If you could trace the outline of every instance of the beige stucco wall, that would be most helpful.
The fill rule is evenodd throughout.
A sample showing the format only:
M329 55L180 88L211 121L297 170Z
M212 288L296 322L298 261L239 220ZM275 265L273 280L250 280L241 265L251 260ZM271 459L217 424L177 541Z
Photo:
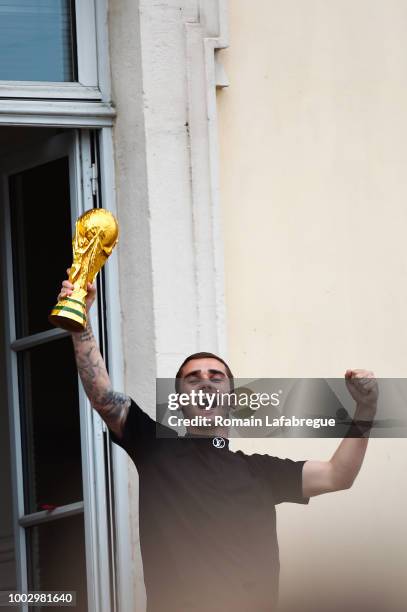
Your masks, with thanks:
M405 166L407 159L407 4L401 0L378 2L367 0L302 1L298 0L232 0L229 4L230 48L220 54L231 85L218 93L221 172L229 357L232 366L238 376L342 376L346 368L367 367L382 377L402 377L407 371L406 281L405 234L407 223L407 187ZM406 597L407 545L406 511L407 507L407 440L371 440L365 464L352 490L312 499L309 507L280 506L279 517L282 566L282 600L288 601L303 586L308 597L350 592L354 602L358 593L385 593L389 607L392 595L397 603ZM315 439L249 443L244 446L294 458L329 458L339 441Z

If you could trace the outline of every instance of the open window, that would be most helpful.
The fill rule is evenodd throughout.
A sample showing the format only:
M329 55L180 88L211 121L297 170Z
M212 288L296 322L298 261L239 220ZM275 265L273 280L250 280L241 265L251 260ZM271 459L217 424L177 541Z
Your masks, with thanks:
M56 300L56 294L72 260L71 240L75 220L85 210L99 205L97 183L97 135L85 130L18 128L0 128L0 142L10 142L10 152L0 159L0 171L2 187L0 202L4 231L1 275L3 317L1 322L3 343L0 347L0 374L5 383L0 410L1 423L9 425L9 438L1 450L1 461L10 475L3 478L10 491L6 497L8 528L1 534L9 549L6 587L21 590L76 590L78 611L114 611L114 558L112 534L109 445L103 422L92 409L78 382L71 339L68 333L51 326L47 317ZM92 316L92 322L103 351L103 322L100 307ZM100 276L98 295L103 300L103 280Z

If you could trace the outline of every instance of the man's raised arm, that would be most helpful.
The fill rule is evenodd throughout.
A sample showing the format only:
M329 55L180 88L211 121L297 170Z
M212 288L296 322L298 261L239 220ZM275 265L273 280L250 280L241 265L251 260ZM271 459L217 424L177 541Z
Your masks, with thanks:
M114 391L103 359L94 337L89 318L85 332L71 332L77 367L83 386L92 406L100 415L112 431L120 438L123 430L131 401L129 397L121 393ZM86 299L86 307L87 313L96 298L96 289L95 285L88 284L88 293ZM63 297L71 295L74 286L66 279L62 284L61 292L58 296L58 300Z
M356 409L354 419L359 436L363 434L367 437L351 437L353 426L347 436L342 440L332 458L328 461L307 461L303 468L303 492L306 497L314 496L329 492L347 489L352 485L362 465L368 443L368 435L376 413L378 396L378 384L372 371L358 369L356 370L347 370L345 374L346 384L351 395L356 402Z

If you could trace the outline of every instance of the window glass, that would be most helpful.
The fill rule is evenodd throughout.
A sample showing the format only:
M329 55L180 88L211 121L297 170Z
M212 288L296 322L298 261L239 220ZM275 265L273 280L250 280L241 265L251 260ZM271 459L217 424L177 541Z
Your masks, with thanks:
M55 591L76 591L76 608L67 608L80 612L87 612L86 576L85 553L84 545L85 539L83 519L83 515L79 514L28 528L27 533L28 590ZM51 612L61 612L61 606L51 606L41 607L30 607L30 611L41 609Z
M70 0L0 0L0 80L15 81L43 81L60 82L76 80L76 59L74 27L74 2Z
M18 355L23 459L24 471L25 513L29 514L46 508L77 502L83 500L82 483L78 383L71 338L67 337L22 351Z
M19 338L54 328L48 321L48 316L55 303L62 280L66 278L66 270L72 263L72 234L70 212L69 159L65 157L24 171L10 177L10 193L14 271L16 334Z

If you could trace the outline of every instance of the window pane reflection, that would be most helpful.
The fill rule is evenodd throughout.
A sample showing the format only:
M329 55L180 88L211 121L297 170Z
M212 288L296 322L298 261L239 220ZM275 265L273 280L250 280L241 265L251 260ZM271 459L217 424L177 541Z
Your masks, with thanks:
M85 548L85 540L83 514L55 520L26 529L27 541L28 590L57 591L76 591L76 600L77 604L74 609L78 612L87 612L87 606ZM60 612L61 607L54 606L30 607L30 610L39 610Z
M77 375L71 338L63 338L19 353L19 367L22 443L24 464L25 514L40 511L45 506L59 506L83 500L82 485L78 386Z
M62 280L66 278L66 270L72 263L72 236L70 211L69 158L65 157L24 171L10 177L10 190L14 271L16 330L18 338L54 328L48 321L48 316L55 302Z
M0 0L0 80L23 81L40 81L63 82L76 80L75 65L74 19L73 10L74 4L72 0Z

